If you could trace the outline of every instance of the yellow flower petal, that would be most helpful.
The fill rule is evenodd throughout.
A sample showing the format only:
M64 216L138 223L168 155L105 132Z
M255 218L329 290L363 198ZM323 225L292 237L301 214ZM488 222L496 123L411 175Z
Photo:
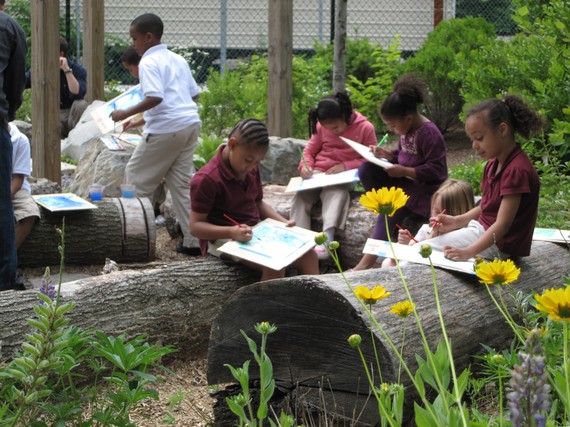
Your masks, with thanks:
M368 304L373 304L377 301L381 299L388 297L392 293L386 291L386 289L382 286L376 286L371 290L365 286L360 285L355 287L354 291L357 297L363 301Z
M496 260L489 262L482 262L478 264L475 272L481 283L489 285L496 284L501 285L505 285L514 281L517 280L520 274L520 269L516 267L513 261L509 259L510 260Z
M372 189L360 197L360 202L366 209L370 210L376 214L382 214L392 216L399 209L404 206L409 198L402 189L393 187L389 188L384 187L378 190Z
M411 303L410 301L406 300L407 301L402 301L397 303L390 308L390 313L396 314L400 317L404 318L409 316L413 311L415 307L415 304Z
M548 314L550 318L556 321L570 321L570 285L565 288L554 289L554 288L547 290L541 295L535 295L535 299L538 303L536 307L538 310Z

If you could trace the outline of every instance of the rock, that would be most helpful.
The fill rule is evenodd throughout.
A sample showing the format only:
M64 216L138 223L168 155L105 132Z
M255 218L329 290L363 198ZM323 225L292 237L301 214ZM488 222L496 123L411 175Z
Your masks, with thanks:
M30 184L31 190L31 194L53 194L61 192L61 185L45 178L40 178L28 177L27 179Z
M299 149L304 149L307 141L298 139L288 138L271 137L269 149L267 154L260 166L263 184L268 184L287 185L291 177L299 175L298 170L298 166L300 158Z
M106 103L103 101L96 100L86 109L76 127L72 129L66 140L62 140L62 147L61 151L63 155L67 156L76 161L80 160L88 149L102 133L91 115L92 111L93 111Z

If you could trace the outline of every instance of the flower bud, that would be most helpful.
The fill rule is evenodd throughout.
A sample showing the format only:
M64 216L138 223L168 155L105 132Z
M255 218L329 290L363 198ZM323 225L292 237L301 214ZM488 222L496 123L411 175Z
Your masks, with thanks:
M362 339L360 335L356 334L352 334L348 339L348 342L351 347L358 347L361 343Z
M432 253L432 249L430 245L426 243L421 245L419 253L424 258L428 258Z
M317 245L321 245L327 242L328 238L327 234L323 232L322 232L315 234L315 242Z
M332 241L331 243L330 241L329 247L331 250L335 250L338 249L339 245L339 242L337 241Z
M274 325L272 325L268 322L264 321L264 322L257 323L254 327L257 332L261 334L270 334L276 331L277 327Z

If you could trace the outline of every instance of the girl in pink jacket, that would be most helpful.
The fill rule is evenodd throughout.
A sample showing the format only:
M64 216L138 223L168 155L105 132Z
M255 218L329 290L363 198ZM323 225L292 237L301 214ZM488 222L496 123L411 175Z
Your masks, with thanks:
M377 141L374 126L361 114L353 110L349 97L344 93L338 93L324 97L316 108L309 111L309 129L311 137L303 152L303 157L299 164L299 170L302 178L306 179L317 173L334 174L359 167L365 160L357 152L339 138L342 136L367 146L376 145ZM320 200L322 205L323 231L327 234L329 241L334 240L335 230L344 228L348 212L352 184L342 184L297 192L292 202L291 213L291 218L299 226L311 230L311 211L314 204ZM318 245L315 249L320 259L328 259L328 253L323 245Z

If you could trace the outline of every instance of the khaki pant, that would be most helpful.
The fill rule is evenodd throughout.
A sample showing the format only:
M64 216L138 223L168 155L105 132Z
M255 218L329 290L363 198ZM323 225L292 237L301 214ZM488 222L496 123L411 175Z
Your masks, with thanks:
M75 100L70 109L60 109L60 120L61 128L60 130L61 138L66 138L71 130L78 124L83 114L88 106L87 101L83 100Z
M184 236L183 245L187 247L199 247L199 241L189 231L190 199L190 179L194 171L193 157L197 144L201 123L197 122L180 131L167 134L145 134L142 140L136 148L127 165L125 175L126 182L135 186L139 197L148 197L154 206L154 193L164 177L172 197L173 205Z
M345 224L348 214L350 199L350 190L353 184L344 184L340 185L330 186L311 190L299 191L294 196L291 207L290 219L294 220L297 226L311 230L311 210L315 203L320 199L322 206L322 211L323 231L333 227L337 229L344 229Z

